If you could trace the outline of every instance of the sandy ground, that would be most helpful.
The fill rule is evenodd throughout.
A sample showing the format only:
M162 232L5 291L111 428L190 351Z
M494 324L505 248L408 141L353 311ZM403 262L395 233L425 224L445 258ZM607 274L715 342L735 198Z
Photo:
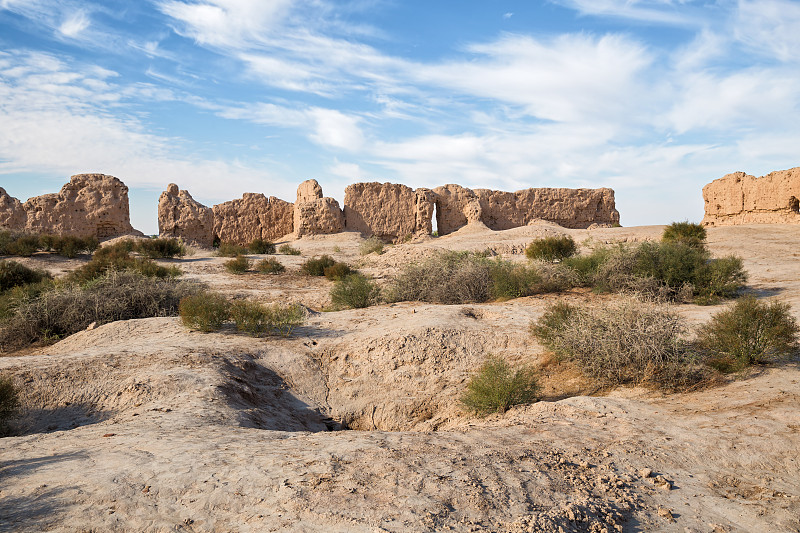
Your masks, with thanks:
M330 282L294 273L307 257L327 253L383 280L407 262L423 258L435 248L489 250L518 261L531 238L567 232L584 244L659 238L663 226L570 231L547 223L500 232L471 226L449 236L390 247L383 255L358 256L359 235L348 233L291 242L304 256L277 256L287 267L287 274L233 276L224 271L224 260L201 250L179 262L186 275L233 296L269 301L299 301L310 309L307 323L290 338L253 339L229 330L211 334L188 332L176 318L156 318L113 323L85 331L29 355L0 358L0 372L12 374L24 392L25 416L18 421L20 436L0 439L0 531L655 531L800 532L800 366L797 360L760 368L716 388L679 395L665 395L641 389L622 389L598 395L580 375L556 364L527 331L554 296L532 297L501 303L444 306L415 303L383 305L363 310L326 312ZM708 241L715 254L740 254L750 274L750 291L789 302L800 317L800 232L797 225L710 228ZM545 401L480 420L461 413L457 400L469 375L488 353L541 366ZM676 309L696 326L723 306L682 305ZM38 255L26 261L60 273L81 263ZM601 297L577 290L563 297L582 302Z

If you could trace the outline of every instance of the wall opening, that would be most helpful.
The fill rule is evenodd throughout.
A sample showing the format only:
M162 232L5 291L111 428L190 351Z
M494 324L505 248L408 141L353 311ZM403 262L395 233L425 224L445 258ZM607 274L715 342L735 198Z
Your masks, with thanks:
M791 212L798 214L800 214L800 200L794 196L792 196L789 200L789 208Z
M433 212L431 221L432 225L432 235L438 236L438 216L437 205L434 201L433 208Z

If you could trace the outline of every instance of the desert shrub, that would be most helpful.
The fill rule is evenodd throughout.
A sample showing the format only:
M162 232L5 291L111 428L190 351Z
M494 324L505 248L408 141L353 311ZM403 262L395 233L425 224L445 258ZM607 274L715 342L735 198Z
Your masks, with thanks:
M181 257L185 256L187 251L185 245L179 240L175 238L155 238L136 241L135 251L152 259L159 258L168 258Z
M22 234L17 236L7 245L7 252L9 255L13 255L25 257L29 257L39 250L39 237L36 235L26 234Z
M379 295L379 289L374 282L362 274L358 273L354 273L346 276L336 282L330 292L330 294L333 306L338 309L347 308L365 308L377 302Z
M669 389L681 388L698 380L703 376L703 367L683 339L686 330L680 318L664 305L627 298L610 303L584 308L560 304L550 307L537 322L532 324L531 331L560 357L573 362L587 375L606 385L612 386L629 383L646 383Z
M710 321L700 327L697 336L697 345L711 356L710 364L721 371L735 371L754 364L764 363L772 358L790 354L797 349L798 323L790 313L790 305L779 301L763 302L752 296L746 296L738 300L730 307L714 315Z
M561 260L575 254L577 250L576 244L571 236L565 235L558 237L548 237L534 240L528 246L525 253L528 258L533 260L552 261Z
M706 229L700 224L684 221L682 222L674 222L667 226L662 234L662 242L668 242L679 243L694 247L700 248L704 247L707 234Z
M742 259L734 256L711 259L695 271L694 288L697 296L696 302L702 304L716 303L720 298L732 298L736 296L747 280L747 274L743 267Z
M515 264L508 261L497 260L488 262L491 281L491 297L498 300L505 300L527 296L534 293L542 280L536 269L525 265Z
M390 283L387 289L387 300L392 301L422 301L434 303L451 304L477 302L485 302L491 298L491 278L489 261L466 252L438 251L420 263L407 264Z
M173 316L177 314L179 299L196 291L195 285L170 279L149 278L137 272L124 272L110 271L102 276L82 284L72 283L60 283L23 294L10 311L0 328L0 350L14 349L33 343L53 341L82 330L92 323L103 324L108 322L158 316Z
M273 254L276 252L276 248L274 244L267 240L259 239L255 239L248 244L248 250L253 254Z
M283 304L277 303L265 307L268 319L274 332L282 336L289 336L296 328L304 323L305 319L305 312L302 306L298 304Z
M44 279L53 277L49 273L43 270L30 268L18 262L10 260L0 260L0 291L4 291L22 285L41 282Z
M535 262L533 266L539 279L533 290L534 293L548 293L565 291L582 285L581 277L579 273L575 270L562 263L542 262Z
M256 269L260 272L266 274L276 274L285 271L285 266L277 260L273 258L268 258L260 261L256 264Z
M8 421L14 417L19 407L19 397L17 389L14 385L13 380L10 376L0 376L0 436L6 436L9 432Z
M372 253L382 254L384 249L384 242L377 236L373 235L367 239L362 242L359 246L359 253L363 256Z
M179 303L179 314L184 325L193 330L208 332L219 330L230 316L231 304L224 296L218 293L203 291L182 298Z
M278 248L278 252L285 255L292 255L296 256L301 255L301 252L288 244L283 244Z
M334 264L323 269L324 275L328 280L337 281L342 279L348 275L354 273L354 271L348 264L341 262L335 262Z
M132 257L129 252L133 245L133 240L125 240L112 245L99 248L88 263L72 271L67 278L70 281L84 283L103 276L110 271L134 271L147 277L163 278L180 276L181 272L177 267L164 267L147 258Z
M589 255L566 258L563 264L575 270L584 285L590 286L601 292L631 292L642 293L668 300L690 300L694 298L699 303L705 303L720 297L732 297L742 287L747 278L740 259L733 257L714 259L705 248L691 246L678 242L645 242L637 244L595 248Z
M506 361L491 355L471 378L461 399L462 404L469 410L483 416L496 412L502 413L508 410L511 406L532 403L538 400L539 388L534 370L528 367L516 368L511 367Z
M301 265L301 272L304 274L314 276L323 276L325 273L325 268L328 268L332 266L336 263L334 259L326 254L318 258L313 258L309 259Z
M45 292L53 289L58 282L50 278L43 278L42 281L15 286L5 291L0 292L0 321L8 318L12 316L16 308L23 303L33 299Z
M251 261L246 257L242 255L239 255L233 259L226 261L224 265L227 271L234 274L242 274L248 271L251 265Z
M230 308L230 315L236 326L237 330L247 333L249 335L258 337L269 333L272 329L272 325L268 311L264 306L256 302L248 301L235 301Z
M235 257L249 253L246 247L234 243L226 242L222 242L217 249L216 255L222 257Z

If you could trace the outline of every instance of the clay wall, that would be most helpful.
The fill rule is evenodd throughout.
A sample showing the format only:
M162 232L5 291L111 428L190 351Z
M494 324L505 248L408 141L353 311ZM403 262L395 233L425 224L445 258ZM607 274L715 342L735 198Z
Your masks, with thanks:
M758 178L741 172L731 173L704 186L702 191L704 202L705 213L702 223L707 226L714 226L759 223L800 223L800 166L789 170L777 171Z

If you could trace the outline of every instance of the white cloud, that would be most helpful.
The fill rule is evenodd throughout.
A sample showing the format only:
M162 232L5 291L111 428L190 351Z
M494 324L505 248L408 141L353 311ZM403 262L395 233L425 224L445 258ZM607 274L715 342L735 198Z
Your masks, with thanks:
M183 35L195 39L197 43L235 48L242 48L265 37L283 20L291 6L292 0L209 0L198 2L187 2L172 0L156 2L160 10L180 23L176 30Z
M90 20L85 11L80 10L72 14L59 26L59 30L62 35L73 38L77 36L90 26Z
M151 134L148 125L129 115L115 113L123 103L121 99L127 94L139 97L147 87L111 85L109 81L115 74L104 69L67 64L52 56L11 51L0 55L0 157L0 175L12 175L16 173L52 173L66 176L80 172L102 172L118 176L130 186L162 188L172 180L189 188L199 198L227 198L246 190L260 190L270 174L238 162L198 157L186 148L184 140Z
M620 117L623 112L630 112L630 106L642 91L639 75L653 60L642 45L623 36L607 35L598 38L581 34L566 34L546 42L522 35L507 35L494 42L470 46L469 51L476 55L476 59L420 66L412 73L422 82L447 87L467 94L523 106L531 116L558 121L583 121L598 117Z
M736 37L751 49L781 61L796 63L800 62L800 4L792 0L739 0L735 24L732 28Z
M713 8L707 5L695 6L685 0L551 0L557 3L575 10L584 15L620 18L662 25L702 27L712 14Z

